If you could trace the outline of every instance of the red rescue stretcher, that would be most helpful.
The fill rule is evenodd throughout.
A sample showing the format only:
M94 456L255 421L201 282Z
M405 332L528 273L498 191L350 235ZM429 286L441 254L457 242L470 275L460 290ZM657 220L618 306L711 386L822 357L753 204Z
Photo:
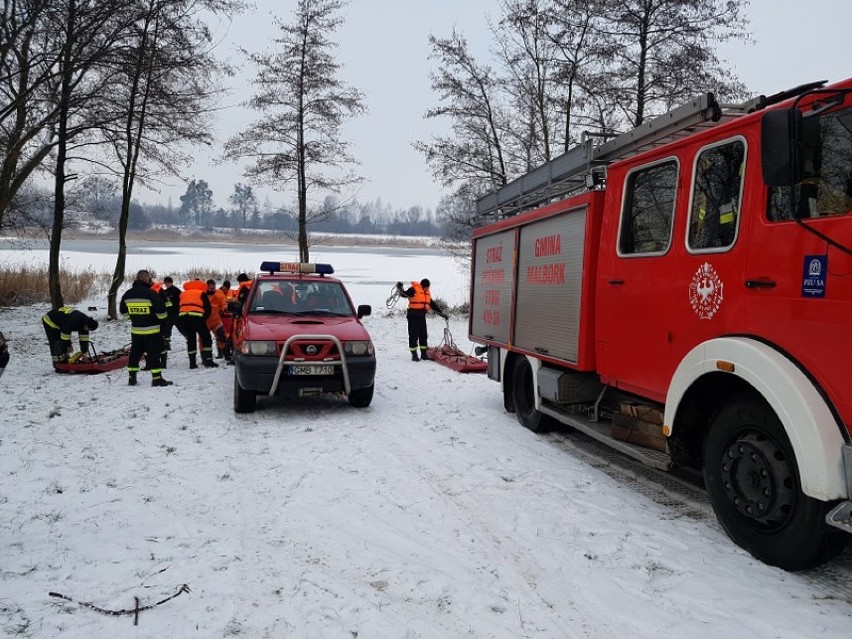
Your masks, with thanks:
M89 344L93 354L85 354L74 363L67 362L63 363L54 362L54 371L60 373L73 373L94 374L101 373L127 367L129 361L130 345L127 345L120 349L99 353L94 350L94 344Z
M427 348L427 354L434 361L462 373L482 373L487 372L488 365L486 361L472 355L466 354L457 347L449 330L449 324L447 320L447 325L444 329L444 335L440 344L436 347Z

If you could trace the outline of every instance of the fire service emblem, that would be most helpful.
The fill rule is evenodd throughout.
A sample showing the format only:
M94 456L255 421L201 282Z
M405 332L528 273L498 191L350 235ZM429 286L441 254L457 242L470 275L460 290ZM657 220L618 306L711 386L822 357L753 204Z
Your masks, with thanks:
M700 319L712 319L719 309L723 300L723 284L718 274L711 264L705 262L698 269L689 285L689 300L693 309Z

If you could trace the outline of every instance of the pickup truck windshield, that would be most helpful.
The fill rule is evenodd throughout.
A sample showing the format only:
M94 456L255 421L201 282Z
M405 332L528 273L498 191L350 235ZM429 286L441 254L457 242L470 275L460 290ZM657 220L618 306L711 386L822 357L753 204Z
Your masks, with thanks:
M355 314L340 284L336 282L312 281L267 280L261 281L252 301L249 312L253 314L267 313L301 315L327 315L346 316Z

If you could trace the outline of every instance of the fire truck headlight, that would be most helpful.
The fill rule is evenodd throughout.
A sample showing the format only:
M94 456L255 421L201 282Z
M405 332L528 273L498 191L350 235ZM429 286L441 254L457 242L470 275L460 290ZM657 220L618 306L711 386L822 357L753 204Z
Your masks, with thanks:
M344 343L344 352L348 355L362 356L367 355L374 355L374 348L372 342L368 340L363 341L349 341Z
M272 356L276 355L276 343L273 341L247 341L242 344L242 349L243 354L253 356Z

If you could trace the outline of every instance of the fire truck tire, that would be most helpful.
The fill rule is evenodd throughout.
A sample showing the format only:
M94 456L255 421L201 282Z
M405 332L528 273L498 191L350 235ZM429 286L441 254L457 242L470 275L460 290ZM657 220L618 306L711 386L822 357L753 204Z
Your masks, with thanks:
M350 405L357 408L365 408L369 406L372 400L374 392L374 385L370 385L369 387L352 390L348 396L348 400Z
M236 373L234 376L234 411L238 413L246 413L253 412L256 407L256 392L242 388L239 383Z
M532 368L527 359L520 356L514 363L512 390L512 400L514 405L516 417L521 425L536 433L545 432L554 426L555 420L549 416L543 414L535 408L535 397L534 378Z
M710 425L704 448L704 480L713 508L722 526L734 542L765 563L793 571L805 569L824 563L843 550L847 540L844 534L829 527L825 522L825 517L832 504L809 497L802 492L796 459L791 445L778 416L763 399L753 393L732 398L717 414Z

